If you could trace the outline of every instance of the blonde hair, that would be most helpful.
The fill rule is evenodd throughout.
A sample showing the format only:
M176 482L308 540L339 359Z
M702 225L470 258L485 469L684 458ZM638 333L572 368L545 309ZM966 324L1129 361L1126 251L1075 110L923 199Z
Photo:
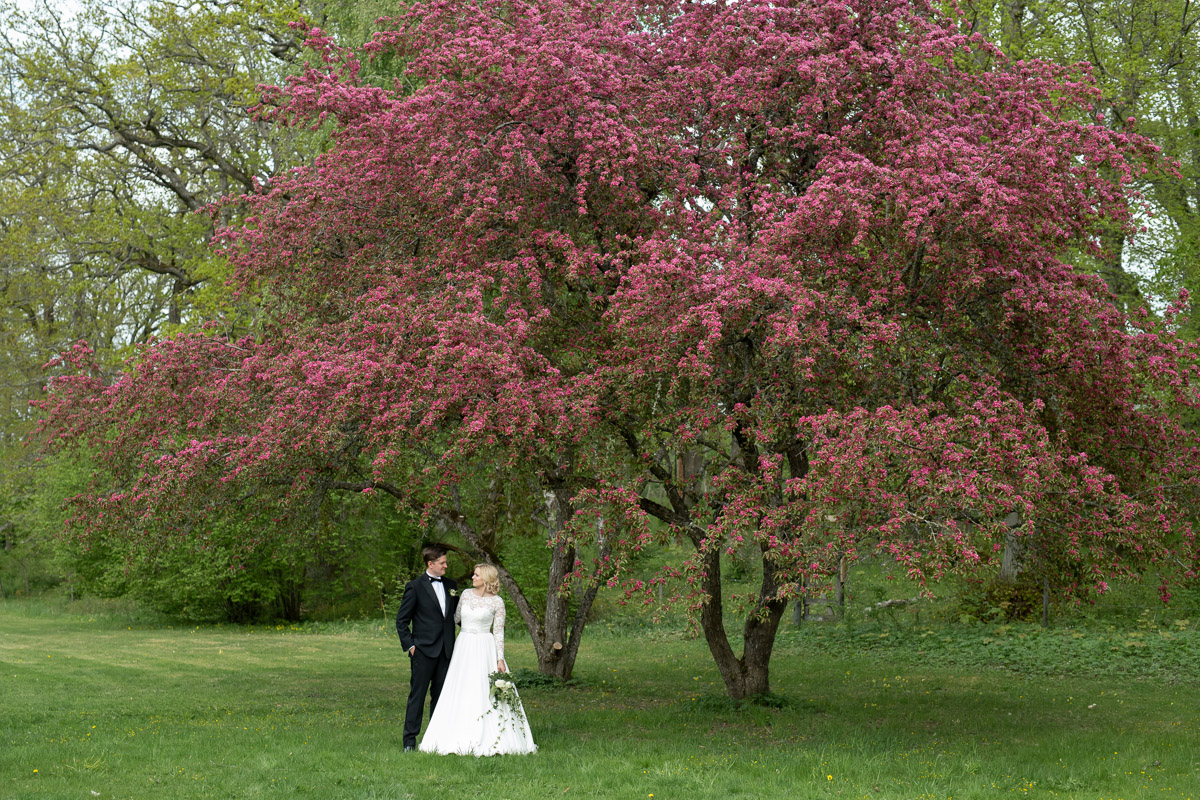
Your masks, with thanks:
M498 570L493 565L480 563L475 565L475 570L478 571L483 580L483 591L490 594L499 594L500 590L500 583Z

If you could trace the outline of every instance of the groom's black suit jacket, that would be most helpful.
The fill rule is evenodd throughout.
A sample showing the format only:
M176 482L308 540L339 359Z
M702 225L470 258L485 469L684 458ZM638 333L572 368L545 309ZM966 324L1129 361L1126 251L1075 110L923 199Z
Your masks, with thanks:
M425 573L406 584L396 621L398 634L405 652L415 645L418 651L430 658L436 658L443 652L448 659L452 654L455 638L454 614L458 599L456 582L448 578L442 578L446 599L446 614L442 613L433 586Z

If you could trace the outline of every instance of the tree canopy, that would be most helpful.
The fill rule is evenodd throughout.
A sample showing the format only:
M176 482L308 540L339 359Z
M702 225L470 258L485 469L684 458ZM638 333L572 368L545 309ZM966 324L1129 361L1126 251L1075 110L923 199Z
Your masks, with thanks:
M546 614L535 614L503 568L545 667L557 671L558 644L578 645L581 616L566 640L567 595L621 582L625 561L652 541L682 540L693 554L655 579L692 604L731 695L766 693L770 652L786 602L845 558L876 552L901 563L913 580L994 564L1006 538L1016 535L1063 591L1089 593L1152 562L1195 572L1194 536L1181 509L1196 490L1198 442L1177 416L1197 403L1195 349L1175 336L1176 317L1119 312L1103 282L1064 263L1074 249L1103 255L1102 233L1130 226L1128 185L1163 166L1150 142L1088 115L1099 94L1086 74L1040 61L1013 61L921 0L717 2L441 0L415 4L356 53L311 28L307 42L325 61L270 94L281 124L333 124L334 145L311 165L277 177L246 201L251 214L219 237L241 288L259 296L264 320L256 336L229 336L220 325L145 347L113 382L89 373L85 345L63 357L81 371L55 380L43 431L53 444L87 443L116 478L82 499L76 526L84 537L117 525L150 534L149 519L185 537L214 506L268 491L294 501L328 489L389 493L490 556L495 535L535 513L549 530L554 559ZM758 585L745 602L741 655L726 631L721 555L753 552ZM401 59L407 74L394 90L359 82L360 56Z
M1062 64L1089 63L1100 93L1091 108L1114 130L1137 130L1151 138L1175 163L1177 170L1159 171L1140 183L1146 208L1143 218L1149 229L1131 241L1119 227L1106 232L1106 252L1093 263L1122 305L1160 302L1182 284L1196 291L1200 277L1200 160L1196 145L1197 116L1195 87L1200 78L1200 8L1187 0L1137 0L1128 3L1105 0L1036 0L1016 2L970 0L962 5L964 25L995 42L1011 59L1040 57Z
M219 221L200 211L221 197L255 191L256 183L310 156L317 138L307 131L285 130L253 118L247 110L262 101L258 84L278 82L304 60L300 39L288 23L301 17L294 2L238 2L210 4L85 1L64 10L51 3L0 3L0 258L0 526L2 547L49 552L47 530L60 498L55 487L66 487L77 465L63 465L63 475L53 475L22 446L35 416L28 403L44 394L45 364L80 338L89 341L100 369L115 370L130 347L222 313L228 324L248 328L253 297L233 306L225 290L226 262L209 247L215 224L237 218L237 205L226 206Z

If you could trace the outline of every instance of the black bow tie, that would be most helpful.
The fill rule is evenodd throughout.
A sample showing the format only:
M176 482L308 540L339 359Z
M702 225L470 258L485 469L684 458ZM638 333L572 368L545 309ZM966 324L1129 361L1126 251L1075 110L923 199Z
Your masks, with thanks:
M442 583L442 578L440 577L427 576L429 581L432 582Z

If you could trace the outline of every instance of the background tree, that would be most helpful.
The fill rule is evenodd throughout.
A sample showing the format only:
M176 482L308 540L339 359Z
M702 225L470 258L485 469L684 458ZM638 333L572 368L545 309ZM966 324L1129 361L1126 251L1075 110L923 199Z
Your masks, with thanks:
M237 218L238 204L228 204L217 218L196 211L223 196L252 193L274 173L309 159L321 144L320 133L281 129L249 113L261 100L260 86L301 68L304 56L290 23L330 12L343 35L360 42L387 8L351 4L311 7L288 2L205 4L154 3L89 3L68 13L49 3L27 10L9 3L2 10L8 24L0 41L4 77L3 212L0 251L4 256L4 420L3 523L14 575L28 567L27 551L48 559L54 548L41 537L62 521L56 484L20 445L33 419L27 403L41 395L45 363L82 338L91 343L98 371L110 372L131 346L219 317L228 333L252 329L255 299L249 293L234 301L225 290L226 264L208 245L215 226ZM324 493L300 514L285 508L268 517L236 496L228 506L206 505L196 529L223 544L180 544L178 530L167 521L143 523L158 533L154 548L132 530L86 547L68 539L61 551L69 578L91 592L135 595L153 607L195 618L246 618L265 611L293 618L299 613L299 586L337 607L332 588L352 574L386 594L404 561L395 548L415 535L407 520L377 503L348 507ZM335 542L327 520L336 508L341 538ZM273 488L258 499L270 506Z
M1094 264L1123 308L1142 304L1145 290L1156 303L1172 297L1179 286L1188 286L1195 295L1198 284L1197 240L1200 235L1200 153L1197 149L1195 87L1200 79L1200 8L1186 0L1143 0L1115 3L1104 0L1022 0L1015 2L972 1L962 5L967 29L984 35L1012 59L1043 58L1062 64L1089 63L1101 94L1087 111L1100 117L1113 131L1135 130L1149 137L1178 165L1178 172L1161 171L1138 183L1153 216L1143 218L1149 229L1131 240L1121 228L1107 229L1103 235L1104 250Z
M216 220L196 211L225 195L255 192L257 182L308 157L316 144L313 133L281 130L253 119L246 111L260 100L257 84L275 82L298 67L302 51L289 23L300 17L296 3L250 2L207 4L88 2L66 12L51 4L0 4L0 179L0 487L0 521L13 541L28 542L52 526L28 517L29 509L52 510L38 495L55 483L20 445L33 420L28 403L42 395L45 363L81 338L92 343L100 369L111 370L130 346L220 313L227 323L243 330L251 322L252 297L232 306L224 286L226 264L209 246ZM239 212L229 205L222 219L231 221Z
M208 247L213 221L194 213L221 196L254 192L256 183L302 159L302 138L253 119L246 111L259 101L258 84L278 81L300 58L299 43L287 24L299 18L299 6L239 3L197 6L160 3L148 5L85 4L72 18L44 3L28 14L13 6L3 10L8 23L0 41L7 92L6 179L41 202L11 203L5 215L10 222L46 225L53 235L38 240L57 249L46 254L61 272L80 272L77 283L113 279L141 270L159 279L139 305L142 318L120 321L132 327L125 340L144 340L165 322L178 325L183 319L191 291L221 273L220 261ZM43 262L31 252L19 260L23 265Z
M364 49L402 59L415 93L361 84L357 57L314 29L308 43L325 58L270 99L290 123L333 122L335 144L311 167L279 176L252 198L247 223L222 235L240 286L261 298L263 322L255 339L213 330L145 348L114 383L87 373L84 347L66 359L85 371L56 381L45 431L53 443L87 443L117 477L84 500L80 536L141 519L188 520L198 500L274 484L292 504L325 487L389 493L479 549L543 497L555 565L573 560L575 591L618 580L625 560L651 541L680 537L694 554L660 577L688 594L730 694L739 698L769 691L769 659L781 613L803 579L819 582L844 558L875 551L899 562L914 580L993 564L1015 511L1023 521L1016 534L1052 553L1072 592L1099 591L1151 561L1195 567L1192 531L1172 538L1167 523L1194 492L1196 442L1176 414L1196 404L1194 351L1144 312L1127 318L1112 307L1105 286L1061 261L1129 222L1125 188L1154 158L1147 140L1081 119L1100 97L1084 76L1040 62L1013 63L921 2L585 3L419 3ZM741 655L726 632L722 553L754 551L759 585L746 599ZM552 615L532 618L508 576L545 668Z
M1082 252L1069 256L1071 262L1102 275L1120 309L1132 309L1147 303L1158 311L1184 286L1194 294L1200 287L1196 243L1200 234L1200 162L1197 158L1193 88L1200 78L1200 11L1193 3L1165 0L1113 3L1100 0L971 2L962 5L967 30L982 33L1012 59L1043 58L1062 64L1088 63L1101 94L1085 111L1116 131L1136 130L1152 139L1178 168L1159 171L1135 180L1141 229L1133 238L1123 226L1104 226L1098 235L1103 248L1094 257ZM1005 547L1005 565L993 590L1008 595L1015 590L1041 594L1045 605L1054 570L1038 564L1039 550L1026 548L1012 535ZM1194 426L1194 414L1184 416Z

